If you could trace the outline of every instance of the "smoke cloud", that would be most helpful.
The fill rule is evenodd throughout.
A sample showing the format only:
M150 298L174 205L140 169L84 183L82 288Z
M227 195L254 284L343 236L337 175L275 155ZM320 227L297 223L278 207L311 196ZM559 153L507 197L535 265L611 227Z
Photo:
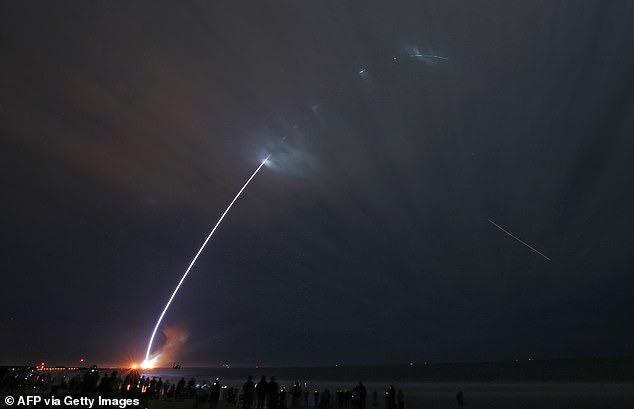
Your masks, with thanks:
M164 367L171 366L176 362L181 362L181 351L189 336L189 332L186 328L178 326L167 326L162 329L163 334L166 338L165 342L161 347L156 355L156 360L153 365L156 367Z

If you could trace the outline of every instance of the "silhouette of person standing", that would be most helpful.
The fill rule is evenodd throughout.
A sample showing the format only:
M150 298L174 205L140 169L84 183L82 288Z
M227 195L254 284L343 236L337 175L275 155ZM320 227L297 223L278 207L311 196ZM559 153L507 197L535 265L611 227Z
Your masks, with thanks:
M296 409L298 409L300 406L302 392L301 387L298 381L291 387L291 408Z
M279 406L279 389L278 385L275 381L275 377L272 376L270 381L268 384L268 404L267 409L277 409Z
M398 409L404 409L404 395L402 389L399 389L397 393L397 399Z
M89 372L84 373L81 392L83 396L88 396L93 395L97 393L97 385L99 381L100 377L98 370L96 365L92 365Z
M176 388L176 392L177 397L180 397L183 393L185 389L185 384L186 382L184 377L182 377L177 384Z
M361 381L360 381L358 385L354 387L353 392L354 397L356 402L356 408L361 409L365 409L366 407L366 399L367 395L365 386L363 385Z
M265 401L266 396L268 391L268 386L265 375L264 377L263 375L260 381L259 381L255 387L255 389L257 400L257 409L264 409Z
M287 395L286 388L284 387L282 387L279 394L279 409L287 409L287 405L286 403L287 399Z
M461 409L464 407L464 403L463 392L461 391L459 391L456 396L457 403L459 408Z
M163 393L164 384L161 377L159 377L159 379L156 384L156 391L155 389L156 394L159 398L162 397Z
M251 409L255 387L254 383L252 380L252 376L248 376L248 380L244 383L243 388L243 394L244 398L243 405L243 409Z
M107 372L101 379L101 381L98 386L97 391L101 396L106 396L110 387L110 377L109 379Z
M388 409L396 409L395 398L395 393L393 385L390 385L388 389L386 390L385 395L385 408Z
M215 409L219 406L218 405L220 394L220 389L221 387L219 379L217 377L213 384L210 391L210 409Z

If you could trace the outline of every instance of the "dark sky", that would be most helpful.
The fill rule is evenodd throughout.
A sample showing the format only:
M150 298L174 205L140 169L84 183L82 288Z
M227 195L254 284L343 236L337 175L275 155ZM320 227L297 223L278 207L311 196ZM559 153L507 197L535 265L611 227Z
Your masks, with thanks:
M185 282L164 322L190 334L178 357L185 365L260 365L385 363L633 355L634 276L634 1L457 2L453 1L290 1L200 2L0 2L0 81L1 245L0 363L76 363L80 356L103 366L141 359L156 318L193 255L235 193L268 153L272 166L263 168L229 214ZM487 222L489 218L549 257L550 262Z

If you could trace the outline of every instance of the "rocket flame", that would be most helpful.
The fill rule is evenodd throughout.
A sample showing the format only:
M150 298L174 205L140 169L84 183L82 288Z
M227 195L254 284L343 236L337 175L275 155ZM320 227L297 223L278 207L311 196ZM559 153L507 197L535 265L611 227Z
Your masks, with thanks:
M145 360L140 364L140 367L143 369L153 369L154 367L154 362L158 356L149 361ZM135 368L132 369L136 369L136 365Z

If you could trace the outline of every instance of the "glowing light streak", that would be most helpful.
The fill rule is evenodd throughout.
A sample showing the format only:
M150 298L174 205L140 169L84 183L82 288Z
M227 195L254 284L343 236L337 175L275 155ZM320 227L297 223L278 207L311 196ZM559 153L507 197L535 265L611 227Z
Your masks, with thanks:
M446 61L450 58L446 57L442 57L442 56L427 54L415 53L410 55L413 57L420 58L431 58L435 59L444 60Z
M553 261L550 258L545 255L535 248L526 243L506 230L494 222L490 219L486 219L496 227L501 230L508 235L524 245L543 257L549 261Z
M170 297L167 303L162 311L152 332L147 349L145 359L141 365L144 368L149 368L153 367L157 357L150 359L150 355L154 339L157 331L169 307L188 274L216 230L233 205L251 181L268 160L271 155L268 155L253 173L242 187L230 203L213 228L187 268L179 282Z

